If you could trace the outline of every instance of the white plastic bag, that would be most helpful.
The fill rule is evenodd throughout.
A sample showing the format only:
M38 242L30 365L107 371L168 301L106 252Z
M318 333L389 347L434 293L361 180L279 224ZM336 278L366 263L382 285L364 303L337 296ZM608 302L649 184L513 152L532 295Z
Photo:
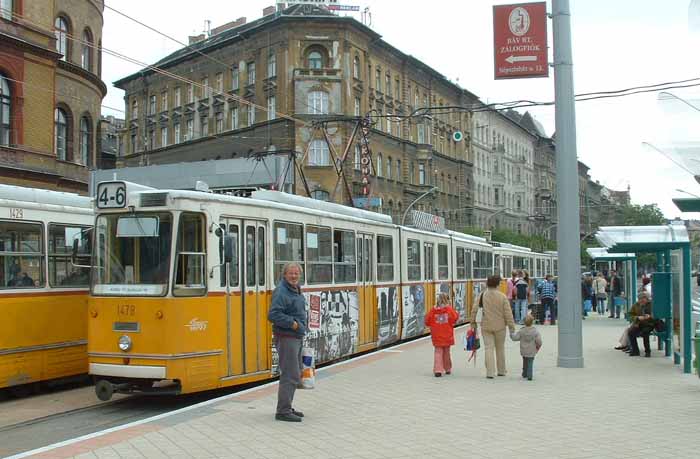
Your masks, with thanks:
M303 348L302 353L302 368L301 385L303 389L313 389L315 385L315 369L314 348Z

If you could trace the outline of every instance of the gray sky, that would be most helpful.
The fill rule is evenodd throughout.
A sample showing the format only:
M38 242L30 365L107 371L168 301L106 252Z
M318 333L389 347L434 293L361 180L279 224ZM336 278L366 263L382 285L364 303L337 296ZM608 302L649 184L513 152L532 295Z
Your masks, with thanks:
M699 21L700 7L697 0L571 0L576 93L613 90L700 77L700 61L696 57L700 42L700 27L689 27ZM665 151L682 142L699 141L700 130L688 126L700 124L700 112L673 98L661 100L656 92L619 98L577 103L578 157L590 167L592 178L614 189L623 189L630 185L634 204L657 203L669 219L681 215L671 201L672 197L688 196L677 192L678 188L700 195L700 187L690 174L656 151L641 144L646 141ZM392 0L345 0L345 4L369 6L372 13L372 28L393 46L422 60L447 77L489 102L498 102L523 99L549 101L554 99L553 71L549 79L493 80L492 5L517 2L490 0L432 0L428 2ZM250 21L260 17L263 8L273 4L273 0L237 0L224 2L220 0L107 0L107 4L183 42L187 42L187 36L202 33L205 19L211 20L212 28L243 16ZM152 63L182 46L106 9L103 36L104 47L143 62ZM108 55L103 56L103 78L110 88L103 105L124 109L123 92L111 87L111 82L138 70L139 66ZM529 109L551 134L554 130L554 107L537 107ZM700 88L674 89L671 93L700 107ZM700 214L685 214L684 218L700 218ZM103 108L105 114L124 115Z

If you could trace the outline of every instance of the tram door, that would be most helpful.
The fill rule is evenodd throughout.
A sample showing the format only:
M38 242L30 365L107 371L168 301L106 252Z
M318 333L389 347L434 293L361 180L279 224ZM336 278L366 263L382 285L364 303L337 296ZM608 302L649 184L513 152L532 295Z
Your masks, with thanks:
M269 304L268 280L266 276L266 265L267 261L266 246L267 231L265 222L245 220L228 220L226 224L229 235L235 235L238 242L234 248L236 254L235 261L229 267L230 292L227 299L227 319L229 362L229 376L237 376L269 370L270 366L267 357L270 335L268 328L267 315Z
M359 347L368 346L376 343L378 322L375 294L374 289L374 236L366 234L358 234L356 239L357 245L357 255L358 265L357 276L358 280L359 326Z

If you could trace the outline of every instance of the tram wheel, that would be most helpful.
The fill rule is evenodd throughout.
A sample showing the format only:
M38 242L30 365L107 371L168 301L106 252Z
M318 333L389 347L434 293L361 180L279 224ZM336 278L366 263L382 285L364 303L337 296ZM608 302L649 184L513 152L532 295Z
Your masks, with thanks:
M101 380L96 383L95 388L95 392L97 397L102 401L107 401L111 399L114 392L113 385L109 381Z

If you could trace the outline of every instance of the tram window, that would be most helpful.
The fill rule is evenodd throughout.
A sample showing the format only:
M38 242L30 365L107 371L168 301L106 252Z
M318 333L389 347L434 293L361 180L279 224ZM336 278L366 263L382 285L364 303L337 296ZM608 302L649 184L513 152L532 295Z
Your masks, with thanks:
M227 237L231 239L233 247L232 246L233 258L229 265L229 287L237 287L239 283L239 228L237 224L230 224L226 232L226 223L222 223L219 225L225 232ZM224 238L219 238L219 264L224 264ZM220 284L223 288L226 284L225 282L226 270L225 266L220 266Z
M425 265L425 280L434 280L434 248L433 244L428 244L424 244L425 258L424 267Z
M456 248L456 278L460 280L466 279L466 266L465 253L465 249L461 248Z
M390 236L377 236L377 280L381 282L390 282L394 280L393 248L393 238Z
M177 296L196 296L203 295L206 291L206 276L205 272L206 260L205 223L202 215L193 213L183 213L180 217L177 240L176 274L172 293Z
M336 283L354 283L356 280L356 268L357 264L355 250L355 236L353 231L334 230L334 239L333 243L334 251L334 271Z
M474 260L474 278L479 279L484 279L491 275L493 271L493 258L490 252L483 251L475 251Z
M90 256L92 252L90 234L87 227L72 226L56 224L50 224L48 235L48 259L49 285L53 287L88 287L89 281L90 269L74 266L71 260L73 241L78 240L78 254L76 264L90 265Z
M275 240L274 251L274 274L276 282L282 278L282 271L285 264L291 262L296 262L303 265L303 226L299 224L284 223L276 222L274 225L274 236ZM302 271L302 283L304 274Z
M246 250L246 286L256 286L256 266L255 243L256 229L253 225L246 227L246 240L245 244Z
M14 222L0 222L0 289L13 288L38 288L44 285L43 268L44 257L43 248L42 226L37 224Z
M472 251L468 250L469 249L464 249L464 253L466 272L466 278L468 279L472 278Z
M258 231L258 237L257 241L258 245L257 253L258 259L258 286L265 286L266 282L266 278L265 274L266 270L265 255L265 228L259 226Z
M448 246L444 244L438 244L438 279L444 280L449 278L449 265Z
M420 248L420 242L416 240L412 240L408 239L407 242L407 277L409 281L417 281L421 280Z
M306 226L306 233L307 269L307 279L309 284L323 284L332 282L332 242L331 229L327 228L311 226Z

